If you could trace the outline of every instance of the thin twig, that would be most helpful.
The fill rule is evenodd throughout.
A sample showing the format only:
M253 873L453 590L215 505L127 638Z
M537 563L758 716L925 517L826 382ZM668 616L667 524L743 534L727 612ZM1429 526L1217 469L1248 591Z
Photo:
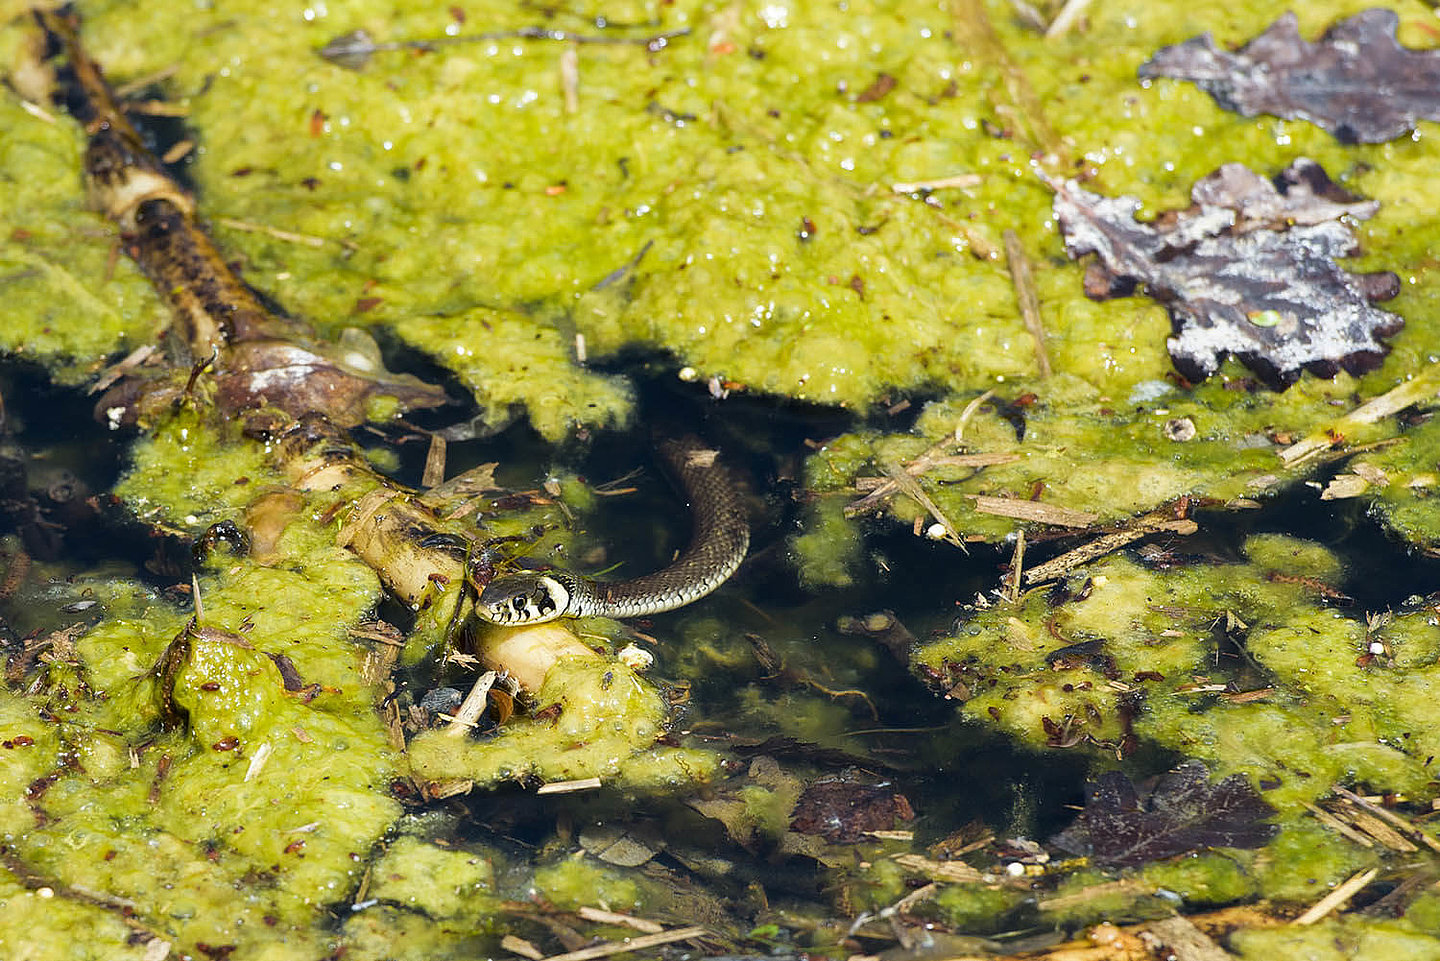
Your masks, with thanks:
M1440 392L1440 364L1431 364L1418 375L1384 394L1373 398L1282 451L1278 454L1285 467L1296 467L1323 451L1345 442L1348 432L1355 427L1374 423L1407 407L1431 400Z
M517 29L459 36L380 42L375 42L365 30L358 30L336 37L317 51L321 57L346 69L364 69L373 53L401 50L434 51L446 46L506 39L542 40L578 44L619 46L624 45L641 46L650 52L658 52L666 48L672 40L689 35L689 27L641 37L624 37L584 34L571 31L538 27L526 27Z
M454 737L462 736L469 730L475 727L478 719L484 712L488 704L488 696L498 677L497 671L489 670L479 676L459 708L451 718L444 731L447 736Z
M168 165L176 163L195 149L195 142L186 138L174 144L161 155L161 162Z
M642 950L679 941L702 937L709 933L705 927L697 925L590 947L558 955L549 956L543 961L587 961L616 954Z
M911 892L889 907L880 912L880 917L887 917L887 911L891 914L902 915L912 907L921 902L933 898L940 891L939 884L932 882Z
M117 85L113 91L116 96L123 99L148 87L169 79L179 72L181 64L177 62L159 70L133 79L125 83Z
M1373 848L1375 842L1367 836L1357 831L1338 817L1322 808L1309 802L1303 802L1306 809L1321 823L1357 843L1367 848Z
M1098 519L1098 514L1016 498L997 497L992 495L967 495L975 501L975 510L979 513L1047 524L1060 527L1085 528L1091 527Z
M582 919L598 923L623 925L648 934L660 933L664 931L664 926L656 922L630 915L603 910L587 906L583 906L578 909L577 913Z
M963 442L964 430L970 420L983 404L994 396L994 389L989 389L970 401L963 410L954 431L954 443L958 445Z
M984 181L979 174L967 173L929 180L909 182L895 182L891 184L891 191L897 194L908 194L933 191L943 189L966 189L978 186Z
M1295 925L1304 926L1316 923L1333 911L1342 906L1378 876L1378 868L1371 868L1354 875L1341 884L1291 923Z
M1016 541L1012 557L1010 582L1007 593L1012 604L1018 603L1022 586L1022 575L1026 544L1024 528L1016 530Z
M536 948L534 944L513 934L507 934L502 939L500 947L510 952L535 961L541 961L544 957L543 952Z
M22 99L19 101L22 108L33 117L44 122L51 124L57 123L55 116L41 106L28 100Z
M1044 35L1048 39L1053 39L1066 33L1074 26L1089 5L1092 0L1067 0L1065 5L1051 22Z
M128 113L159 117L187 117L190 112L190 108L183 104L178 104L154 99L145 101L125 103L124 110Z
M1046 346L1044 330L1030 263L1017 234L1012 230L1006 229L1003 234L1008 266L1023 320L1034 341L1036 360L1041 380L1051 377L1052 369Z
M572 793L580 791L597 789L603 786L602 780L598 776L564 781L551 782L541 785L536 791L536 795L544 795L566 793Z
M1073 568L1119 549L1127 544L1153 533L1167 532L1185 535L1194 533L1198 528L1194 521L1166 518L1156 512L1137 519L1124 529L1103 535L1043 564L1033 568L1025 574L1025 582L1031 585L1056 578Z
M886 473L896 485L898 489L921 505L940 525L943 531L943 538L968 553L957 529L946 515L921 487L918 481L902 468L891 466L886 468Z
M193 611L195 624L196 628L204 626L204 615L203 602L200 587L198 581L198 574L192 573L192 585Z
M214 222L222 226L239 231L262 233L280 240L304 245L316 248L323 247L327 242L324 238L282 230L265 225L226 217L215 217Z

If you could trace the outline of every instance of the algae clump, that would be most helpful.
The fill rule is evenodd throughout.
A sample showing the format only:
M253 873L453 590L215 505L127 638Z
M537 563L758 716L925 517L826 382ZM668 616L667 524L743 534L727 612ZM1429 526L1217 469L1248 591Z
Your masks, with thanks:
M373 871L374 881L368 891L372 898L419 911L432 918L463 918L483 926L496 909L493 869L488 859L470 852L444 849L412 837L404 837L390 845L383 858L376 862Z
M701 749L656 746L670 710L661 694L631 668L612 658L562 658L550 668L534 697L531 715L517 718L489 737L478 740L437 731L423 732L411 741L407 752L416 775L433 781L467 779L486 785L506 780L562 781L595 777L630 788L644 788L654 791L690 787L711 777L720 756Z
M109 270L115 240L88 211L79 176L78 159L84 149L85 133L72 123L43 123L25 111L17 98L9 92L0 99L0 128L8 132L0 140L0 190L4 191L6 231L0 237L0 279L5 293L0 299L0 352L43 364L57 382L74 385L89 380L108 362L137 347L150 343L168 320L148 281L134 269ZM0 33L0 45L7 53L20 38L18 32Z
M1285 810L1323 795L1337 782L1362 782L1379 791L1430 792L1426 759L1440 750L1426 718L1437 694L1437 631L1429 608L1398 612L1386 621L1369 623L1324 603L1341 568L1319 545L1263 534L1246 543L1251 562L1194 560L1149 565L1118 555L1082 569L1056 588L1029 591L1016 606L1006 603L972 611L952 637L920 646L914 665L972 717L1049 748L1091 748L1128 753L1149 745L1208 760L1224 773L1240 771L1266 783L1265 800ZM1360 657L1373 642L1395 653L1371 662Z
M289 522L277 543L285 564L273 567L220 549L198 579L200 625L152 592L124 581L100 582L92 590L106 616L40 672L38 700L6 701L17 723L41 710L66 718L34 741L50 758L29 778L32 827L10 839L14 862L55 889L78 924L95 924L94 956L123 956L122 942L206 943L299 958L325 953L333 938L317 928L318 920L359 885L370 850L400 812L388 788L401 767L374 710L375 688L361 675L365 653L348 632L380 598L376 574L334 544L334 534L303 511ZM162 426L137 459L127 482L137 507L159 523L197 532L212 521L237 517L243 503L274 479L264 460L246 444L223 444L212 426L182 410ZM113 927L89 921L71 889L127 899L133 922L108 943Z

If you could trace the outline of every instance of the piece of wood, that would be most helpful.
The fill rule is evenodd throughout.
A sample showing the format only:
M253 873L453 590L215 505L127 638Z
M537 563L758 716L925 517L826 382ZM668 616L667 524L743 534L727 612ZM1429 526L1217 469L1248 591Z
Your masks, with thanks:
M587 906L583 906L576 912L582 919L598 923L615 924L631 927L644 933L651 934L659 933L664 931L664 927L659 923L625 914L603 910Z
M1232 961L1232 956L1185 917L1177 916L1148 924L1138 935L1156 957L1172 958L1176 961Z
M1199 527L1191 520L1173 520L1161 522L1148 521L1144 517L1135 526L1101 536L1025 573L1025 582L1031 585L1053 579L1073 568L1117 550L1134 541L1153 533L1168 532L1185 535L1193 534Z
M428 489L442 484L445 478L448 443L443 435L435 433L430 435L430 442L422 475L421 486Z
M1065 527L1084 528L1092 526L1098 519L1097 514L1026 500L985 495L968 495L974 500L976 512Z
M1378 868L1371 868L1354 875L1338 886L1291 923L1304 927L1316 923L1346 903L1376 877L1379 872Z
M585 961L633 951L638 951L678 941L701 937L709 933L705 927L697 925L639 937L618 942L612 942L548 957L543 961Z
M1015 230L1006 229L1003 233L1007 262L1022 318L1034 342L1037 367L1040 379L1048 379L1052 373L1040 308L1029 259Z
M536 791L536 795L558 794L597 789L603 785L602 780L598 777L585 778L565 781L550 782L540 786Z
M531 960L538 961L544 957L544 953L529 941L512 934L506 934L501 941L501 948Z

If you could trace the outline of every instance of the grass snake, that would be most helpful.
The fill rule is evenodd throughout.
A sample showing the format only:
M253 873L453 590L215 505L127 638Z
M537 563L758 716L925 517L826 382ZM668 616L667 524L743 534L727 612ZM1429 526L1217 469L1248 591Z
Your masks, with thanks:
M602 616L616 618L644 616L680 608L711 593L733 574L747 553L750 534L748 518L733 481L714 451L693 438L662 440L658 445L660 456L679 481L691 509L693 530L689 544L671 564L658 572L619 582L599 582L564 569L529 571L498 576L483 589L476 605L476 614L485 621L510 626L542 623L562 617Z

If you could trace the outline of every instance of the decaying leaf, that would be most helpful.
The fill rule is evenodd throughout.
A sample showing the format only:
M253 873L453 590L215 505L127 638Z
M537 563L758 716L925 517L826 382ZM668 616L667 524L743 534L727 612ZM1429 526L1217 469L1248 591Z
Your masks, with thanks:
M578 839L582 848L592 856L607 863L623 867L637 867L648 862L667 845L657 831L631 825L602 823L588 826L580 832Z
M338 344L307 345L295 340L254 340L233 344L227 354L227 362L216 374L219 402L231 411L270 404L298 417L312 411L322 412L343 427L353 427L368 420L368 403L380 397L393 397L402 409L434 407L446 403L444 390L409 374L396 374L386 369L373 338L357 328L344 331Z
M1243 775L1233 775L1211 785L1207 767L1199 760L1189 760L1162 776L1143 801L1130 779L1120 772L1106 772L1090 785L1086 806L1074 822L1052 840L1055 845L1067 851L1092 857L1100 865L1131 866L1207 847L1262 847L1274 834L1274 826L1264 821L1276 813Z
M791 827L795 832L822 836L834 843L853 843L862 840L868 832L893 829L897 820L904 821L913 820L914 813L907 799L886 784L866 784L847 774L817 780L806 789L792 814Z
M719 821L733 840L743 847L756 843L764 827L764 815L757 812L756 798L767 797L773 810L787 814L792 811L803 791L803 783L771 757L761 756L751 761L745 777L734 779L733 783L721 786L708 796L689 799L686 804L702 815Z
M1295 14L1287 12L1247 45L1234 53L1218 49L1209 33L1162 49L1139 69L1140 78L1166 77L1192 81L1212 96L1222 108L1248 116L1269 114L1288 119L1307 119L1348 143L1379 143L1404 135L1420 120L1440 120L1440 51L1416 51L1401 46L1396 39L1397 15L1389 9L1370 9L1338 22L1315 44L1301 39Z
M1378 203L1361 201L1335 185L1316 162L1300 157L1271 182L1240 164L1226 164L1194 184L1190 209L1164 212L1150 224L1134 219L1140 203L1129 196L1110 198L1087 191L1075 181L1049 181L1055 192L1053 207L1069 255L1097 254L1085 280L1087 295L1095 299L1130 295L1138 283L1170 312L1173 332L1167 343L1177 370L1193 381L1214 374L1225 355L1233 355L1271 386L1283 390L1305 370L1329 377L1342 368L1355 374L1377 367L1386 349L1378 338L1397 333L1404 320L1370 304L1398 294L1400 280L1392 273L1355 274L1339 268L1334 259L1357 253L1354 233L1339 217L1366 219L1376 212Z

